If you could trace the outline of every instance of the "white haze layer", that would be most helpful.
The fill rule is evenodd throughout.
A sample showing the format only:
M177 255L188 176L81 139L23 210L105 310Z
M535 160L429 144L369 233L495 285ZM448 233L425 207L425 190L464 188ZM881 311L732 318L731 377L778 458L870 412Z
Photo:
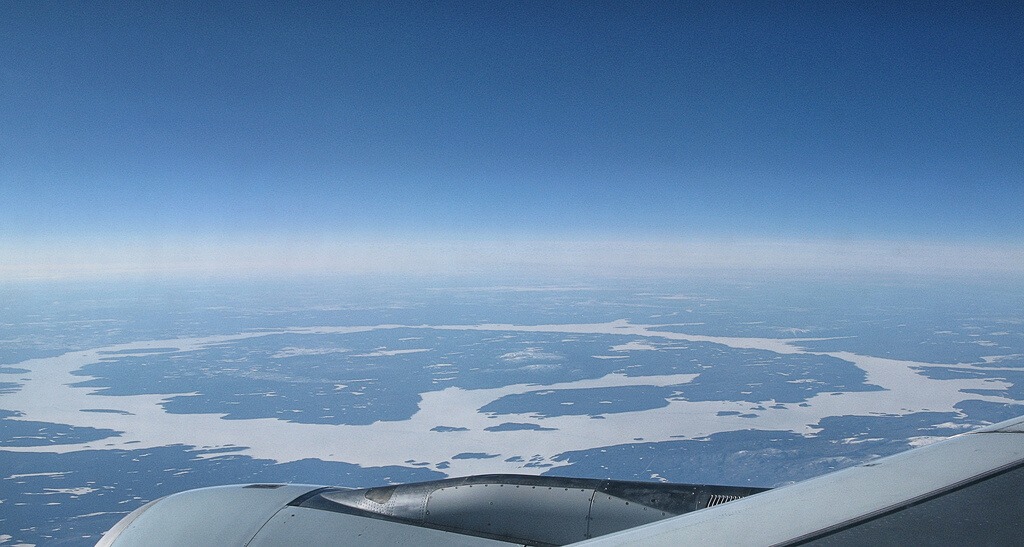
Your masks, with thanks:
M422 393L418 411L407 420L377 422L367 425L303 424L272 418L250 419L223 419L224 414L170 414L160 404L175 395L98 396L95 388L71 386L90 377L71 374L87 365L116 357L139 355L156 348L173 348L178 352L190 352L225 343L275 334L343 334L396 328L400 325L298 328L227 335L127 343L20 362L14 366L29 370L16 378L24 385L17 392L0 395L0 407L22 413L13 419L117 430L121 435L87 443L3 448L10 451L64 453L89 449L134 450L174 445L208 448L235 448L209 457L232 453L284 462L309 458L353 463L362 466L408 466L408 461L451 465L442 471L452 476L485 473L540 473L548 468L524 466L526 461L504 461L516 456L535 464L567 465L551 458L561 453L631 443L701 438L715 433L753 429L789 431L805 435L815 434L818 421L829 416L861 415L903 415L919 412L958 412L953 406L966 399L1008 403L1016 401L1002 397L964 393L970 389L1000 390L1009 387L1006 381L991 379L931 379L920 373L920 367L952 366L867 356L846 352L810 352L798 345L809 338L780 339L701 336L657 330L659 325L635 325L622 320L605 323L523 326L503 324L416 326L402 327L439 330L621 335L628 340L608 348L606 357L628 357L634 351L659 351L658 343L705 342L740 349L756 349L782 354L828 355L851 363L866 372L866 382L885 388L881 391L825 393L809 398L805 407L788 403L773 409L774 401L671 401L663 408L604 414L602 420L583 415L542 417L531 413L502 415L498 420L477 410L504 396L546 389L604 388L622 386L668 386L692 381L696 374L635 376L613 373L599 378L549 384L517 384L485 389L446 388ZM557 431L484 431L502 422L534 424ZM484 453L498 457L479 459L451 459L459 453ZM720 415L721 411L758 414L756 418ZM438 425L461 429L447 432L430 431ZM382 350L373 355L399 355L406 352ZM977 368L989 372L1000 369L988 366ZM88 412L98 408L117 412Z

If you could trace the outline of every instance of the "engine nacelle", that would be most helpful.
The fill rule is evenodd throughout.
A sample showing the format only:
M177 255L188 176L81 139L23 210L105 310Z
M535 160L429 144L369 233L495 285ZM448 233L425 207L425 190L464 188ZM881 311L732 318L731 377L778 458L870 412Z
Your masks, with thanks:
M128 515L103 536L98 546L165 545L326 545L330 544L385 545L402 544L489 545L502 544L561 545L615 532L743 497L764 490L757 488L652 483L515 475L486 475L359 490L305 485L257 484L204 488L176 494L150 502Z

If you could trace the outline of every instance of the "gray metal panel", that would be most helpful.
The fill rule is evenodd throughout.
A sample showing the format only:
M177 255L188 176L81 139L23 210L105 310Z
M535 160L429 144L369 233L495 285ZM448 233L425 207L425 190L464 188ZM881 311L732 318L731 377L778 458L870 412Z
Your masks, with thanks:
M149 502L131 512L120 520L111 528L103 534L95 547L109 547L113 544L114 540L118 538L130 524L136 520L141 514L149 510L155 504L161 501L164 498L159 498Z
M546 544L558 544L624 529L705 507L711 499L741 497L763 490L758 488L676 484L522 475L481 475L420 483L363 489L328 489L292 503L301 507L425 526L452 532L507 541ZM600 517L594 519L590 513L595 495L601 495Z
M281 510L264 526L250 543L248 547L274 547L292 545L315 546L342 545L368 547L399 545L432 546L507 546L513 544L384 520L293 506L289 506ZM209 545L220 545L216 543L205 543Z
M324 493L323 497L335 503L381 515L416 521L424 521L428 495L435 489L431 485L434 481L427 483L420 483L354 490L341 490Z
M588 537L595 537L674 516L675 514L648 507L647 506L598 492L594 496L592 503L589 524Z
M581 488L485 484L441 488L431 493L426 510L426 523L454 528L476 530L497 536L512 538L542 538L545 543L562 544L587 539L587 518L593 489Z
M275 488L249 488L242 486L229 486L198 489L172 495L159 500L140 513L116 535L112 533L100 540L117 547L139 546L224 545L244 545L278 511L296 498L316 488L308 485L282 485Z
M880 546L927 545L1018 545L1024 542L1024 469L1019 468L946 493L926 502L912 505L830 533L819 538L809 540L799 544L830 546L858 546L867 544Z

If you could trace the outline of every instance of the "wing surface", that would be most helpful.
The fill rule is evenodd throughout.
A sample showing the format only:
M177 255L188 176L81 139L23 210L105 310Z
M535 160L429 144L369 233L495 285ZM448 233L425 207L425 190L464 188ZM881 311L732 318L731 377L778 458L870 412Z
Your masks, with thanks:
M1019 544L1024 532L1024 416L885 458L703 510L579 543L580 547L597 547L627 545L844 545L973 544L1006 545Z

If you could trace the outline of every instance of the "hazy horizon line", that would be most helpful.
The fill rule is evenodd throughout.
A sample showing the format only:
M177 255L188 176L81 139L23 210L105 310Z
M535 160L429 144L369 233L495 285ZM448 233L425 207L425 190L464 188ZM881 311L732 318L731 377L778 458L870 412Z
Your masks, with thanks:
M699 273L745 271L786 273L971 275L984 274L1015 276L1024 274L1024 245L818 239L768 239L710 238L670 241L612 239L580 241L564 240L338 240L310 238L294 240L249 238L233 241L194 240L73 242L45 245L0 245L0 279L13 280L202 275L232 277L311 275L461 275L528 274L537 276L658 277Z

